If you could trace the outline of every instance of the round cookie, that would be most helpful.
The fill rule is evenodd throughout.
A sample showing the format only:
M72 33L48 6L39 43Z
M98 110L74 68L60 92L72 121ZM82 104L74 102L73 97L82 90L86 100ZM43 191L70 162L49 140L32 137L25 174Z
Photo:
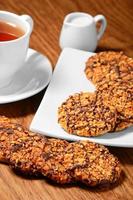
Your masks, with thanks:
M15 134L10 142L10 157L9 162L11 167L16 170L20 170L23 173L27 175L40 175L40 173L36 165L36 159L41 156L44 147L47 141L47 139L42 136L39 135L31 132L24 129L22 129L17 133L15 129L14 130L14 134Z
M117 117L117 113L114 108L110 109L109 106L104 105L104 102L102 101L97 100L97 94L95 93L80 93L69 97L58 109L58 121L62 128L68 132L68 133L83 136L96 136L104 134L114 129Z
M103 185L116 182L119 178L121 173L121 169L120 164L117 158L110 154L108 149L106 148L102 145L96 144L89 142L85 141L81 141L73 144L74 146L75 151L74 151L73 155L75 155L76 165L79 167L75 167L74 172L74 176L77 181L83 180L82 181L82 182L90 186ZM83 151L80 150L82 149Z
M0 162L4 162L9 163L13 166L13 168L17 169L21 168L21 172L30 174L34 173L35 175L36 171L38 175L38 173L31 160L33 160L33 155L37 154L41 144L42 144L42 149L43 147L44 142L43 138L42 138L36 134L26 130L20 125L15 123L5 122L0 122ZM34 151L32 154L32 146ZM36 147L35 149L35 145L36 143ZM20 161L21 158L21 163ZM23 154L23 158L22 156Z
M62 184L73 182L73 178L70 172L68 171L67 170L63 164L65 152L65 150L69 144L67 141L63 140L55 139L51 139L50 137L46 143L43 149L43 150L42 154L38 157L36 157L36 166L38 170L42 175L47 176L47 177L55 182Z
M56 157L53 158L55 162L54 163L52 168L54 169L54 164L56 167L56 171L54 170L52 174L52 179L57 182L63 183L62 180L65 181L64 177L68 177L68 176L63 176L69 173L69 178L66 182L70 181L70 176L71 178L71 182L75 181L82 182L89 186L93 186L105 184L109 184L115 182L119 179L121 173L121 169L120 164L117 158L112 155L107 148L102 145L97 144L87 141L80 141L78 142L68 143L63 153L59 154L62 159L59 159L56 163Z
M107 52L101 52L89 58L87 62L86 63L85 73L88 79L92 81L93 83L97 85L102 81L108 82L111 81L115 80L120 79L127 81L133 80L133 59L123 54L123 52L117 52L109 51Z
M96 92L99 99L99 100L101 99L105 102L103 103L111 108L116 108L116 109L118 113L116 125L115 130L119 131L132 125L133 123L133 88L131 80L130 82L120 80L118 81L114 81L103 83L102 83L97 87L97 91Z

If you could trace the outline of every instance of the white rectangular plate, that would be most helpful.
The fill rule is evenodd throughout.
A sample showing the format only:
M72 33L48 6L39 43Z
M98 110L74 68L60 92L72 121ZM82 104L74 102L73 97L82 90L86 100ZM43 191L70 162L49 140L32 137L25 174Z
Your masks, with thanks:
M72 141L84 140L88 140L103 144L109 146L129 147L133 147L133 128L129 128L123 131L114 133L109 133L102 136L96 137L80 137L75 135L71 135L64 131L60 126L57 121L57 111L62 102L66 100L69 96L75 94L73 93L84 91L84 92L89 91L93 92L95 89L94 85L89 81L87 79L84 72L85 67L85 63L88 58L94 54L92 53L73 49L67 48L62 51L54 71L52 79L49 85L41 103L35 116L31 124L30 129L32 131L40 133L47 136L52 137L64 139Z

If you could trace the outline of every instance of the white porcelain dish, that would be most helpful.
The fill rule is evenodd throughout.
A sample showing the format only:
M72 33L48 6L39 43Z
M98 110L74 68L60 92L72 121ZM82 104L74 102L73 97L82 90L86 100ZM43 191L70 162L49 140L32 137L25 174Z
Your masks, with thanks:
M86 77L84 73L85 63L89 56L94 55L88 52L67 48L62 51L54 71L52 79L48 87L43 99L35 116L30 126L30 130L52 137L64 139L72 141L84 140L88 140L109 146L124 147L133 147L133 128L129 128L123 131L114 133L109 133L102 136L96 137L80 137L75 135L71 135L64 131L57 122L57 112L58 106L60 106L63 101L65 101L68 96L73 94L77 92L86 91L94 91L95 89L94 85L86 79Z

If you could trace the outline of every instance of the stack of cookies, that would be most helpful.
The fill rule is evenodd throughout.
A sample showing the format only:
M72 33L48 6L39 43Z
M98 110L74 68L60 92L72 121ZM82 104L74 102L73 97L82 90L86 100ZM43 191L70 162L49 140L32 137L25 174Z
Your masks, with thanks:
M86 63L85 73L87 78L93 82L96 87L96 91L94 93L84 92L70 96L58 109L58 121L62 128L68 132L68 133L83 136L96 136L104 134L108 132L120 131L132 125L133 123L133 59L128 57L121 52L116 52L111 51L107 52L102 52L90 57Z

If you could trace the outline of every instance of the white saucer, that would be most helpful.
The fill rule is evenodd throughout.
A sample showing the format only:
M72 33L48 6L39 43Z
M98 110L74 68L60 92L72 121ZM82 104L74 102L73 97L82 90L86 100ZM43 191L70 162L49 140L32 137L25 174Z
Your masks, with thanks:
M27 98L36 94L45 88L48 84L51 78L52 74L52 67L50 62L47 57L34 50L29 48L28 51L26 60L23 67L15 74L10 84L3 88L0 88L0 104L12 102L20 100Z

